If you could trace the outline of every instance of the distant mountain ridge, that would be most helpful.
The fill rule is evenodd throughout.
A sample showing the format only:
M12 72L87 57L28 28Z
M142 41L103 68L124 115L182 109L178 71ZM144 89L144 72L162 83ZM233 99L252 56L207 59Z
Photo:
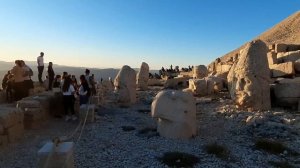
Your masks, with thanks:
M79 67L75 67L60 65L54 64L53 67L55 74L61 74L64 72L68 72L68 73L76 76L79 81L79 76L85 73L85 69L89 69L91 72L91 74L94 74L97 81L100 81L102 77L104 80L108 80L109 76L110 77L113 79L115 78L117 74L120 69L110 68L99 69L99 68ZM3 76L7 73L8 70L11 70L14 65L14 62L10 62L0 61L0 77L2 81ZM32 69L34 73L33 80L36 81L38 80L37 73L38 75L37 67L37 63L34 61L25 61L26 64ZM44 78L47 73L47 68L48 64L45 64L45 68L43 74ZM159 71L157 70L152 70L149 72L153 73L157 73ZM138 68L132 68L135 69L137 71L140 69Z

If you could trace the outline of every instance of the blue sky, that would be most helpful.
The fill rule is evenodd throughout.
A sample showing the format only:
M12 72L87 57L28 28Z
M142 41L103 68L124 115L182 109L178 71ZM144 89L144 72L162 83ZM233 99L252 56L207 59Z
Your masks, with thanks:
M163 66L167 67L172 64L182 66L205 64L206 65L215 59L238 47L271 27L298 10L300 6L300 1L294 0L253 0L249 1L235 0L0 0L0 60L11 61L16 59L35 60L42 50L45 54L45 62L51 61L56 64L97 68L110 67L118 68L125 64L138 68L143 61L148 63L151 69L157 69Z

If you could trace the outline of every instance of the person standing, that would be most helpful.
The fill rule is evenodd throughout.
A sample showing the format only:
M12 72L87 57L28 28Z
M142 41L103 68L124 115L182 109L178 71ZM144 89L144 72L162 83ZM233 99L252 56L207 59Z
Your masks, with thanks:
M41 51L40 56L37 57L38 71L38 78L40 83L42 84L43 83L42 78L42 76L44 68L44 57L43 59L44 53L42 52Z
M48 69L48 79L49 81L48 90L50 90L51 92L52 88L55 74L53 68L53 63L51 62L49 62Z
M79 88L79 94L80 98L79 96L80 100L79 98L80 102L80 105L84 104L88 104L89 99L90 95L90 89L88 85L87 81L84 75L81 75L80 78L80 82L81 84Z
M22 64L20 60L16 60L15 62L15 66L13 68L10 72L14 75L14 88L13 86L15 93L15 100L17 101L22 99L23 97L24 99L24 79L23 75L24 73L24 69L22 68Z
M75 94L75 90L72 84L71 78L68 75L64 80L63 87L62 85L63 99L63 103L65 115L66 116L65 120L68 121L71 119L74 120L78 119L77 118L75 115L74 105L75 101L74 94ZM69 115L69 108L71 112L71 115Z

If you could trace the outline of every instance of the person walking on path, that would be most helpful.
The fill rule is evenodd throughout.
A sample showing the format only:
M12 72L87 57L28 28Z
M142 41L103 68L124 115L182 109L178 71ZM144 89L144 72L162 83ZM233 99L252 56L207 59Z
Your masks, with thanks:
M51 62L49 62L48 69L48 77L49 81L48 90L50 90L51 92L53 85L53 83L55 75L53 68L53 63Z
M43 59L44 53L42 52L41 51L40 56L37 57L38 71L38 78L40 83L42 84L43 83L42 78L42 76L44 68L44 57Z

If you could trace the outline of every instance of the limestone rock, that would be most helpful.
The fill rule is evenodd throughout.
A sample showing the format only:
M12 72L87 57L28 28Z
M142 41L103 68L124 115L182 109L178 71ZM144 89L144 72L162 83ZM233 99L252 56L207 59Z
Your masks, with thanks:
M168 79L167 79L164 85L164 88L175 89L181 88L183 87L187 87L187 82L189 78L185 77L174 77L176 78Z
M295 61L294 66L295 71L298 73L300 72L300 59L299 59Z
M278 54L279 58L284 62L294 62L299 59L300 59L300 50L296 51L287 52L282 54Z
M189 82L189 89L193 91L192 92L196 95L201 96L206 96L208 94L207 87L207 83L205 79L190 79Z
M149 67L147 63L143 62L140 68L140 70L137 75L137 88L141 90L147 90L148 86L149 74Z
M277 105L286 106L295 105L297 104L299 99L300 99L300 78L295 78L293 79L283 79L281 80L273 87L274 93L276 100Z
M273 78L280 77L286 77L295 75L294 67L294 63L292 62L284 62L286 63L274 64L275 65L270 65L271 73L272 71L272 76Z
M286 52L287 50L287 45L285 44L275 44L275 51L276 53L281 52Z
M118 103L119 103L124 106L128 106L135 103L136 101L136 72L130 67L126 65L124 66L123 66L117 75L114 81L115 90L118 94Z
M193 78L196 79L200 79L206 77L208 75L208 71L206 66L204 65L197 65L199 66L195 66L193 70L194 74L193 72Z
M149 79L148 82L148 86L163 86L165 82L165 81L161 79Z
M236 103L240 108L244 108L252 110L265 110L270 109L271 104L270 101L270 89L269 85L270 77L270 72L268 67L267 56L267 48L264 42L258 40L248 43L242 51L238 61L230 71L228 77L228 83L230 92L232 97Z
M277 58L277 57L276 53L272 51L273 52L268 52L267 54L268 64L270 65L277 64L278 63Z
M185 92L174 90L165 90L158 93L152 103L151 108L151 114L153 118L158 118L158 124L157 129L160 135L169 138L176 138L185 139L193 137L197 134L196 113L196 105L195 100L192 95L192 94Z

